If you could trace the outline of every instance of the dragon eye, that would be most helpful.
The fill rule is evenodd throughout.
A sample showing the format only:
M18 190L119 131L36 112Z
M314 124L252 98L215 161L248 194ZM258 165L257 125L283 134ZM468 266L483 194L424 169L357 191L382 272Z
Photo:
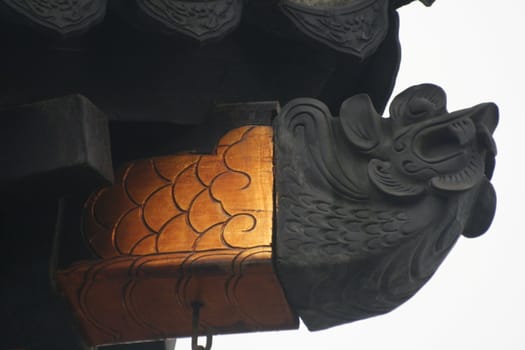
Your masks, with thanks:
M394 99L390 108L391 117L398 126L406 126L421 121L422 119L436 116L446 112L446 97L444 91L440 88L434 85L428 84L424 84L407 89Z
M415 98L410 101L409 106L409 113L407 116L407 121L410 123L417 122L423 118L430 117L435 115L439 112L437 106L430 100L426 98L420 98Z

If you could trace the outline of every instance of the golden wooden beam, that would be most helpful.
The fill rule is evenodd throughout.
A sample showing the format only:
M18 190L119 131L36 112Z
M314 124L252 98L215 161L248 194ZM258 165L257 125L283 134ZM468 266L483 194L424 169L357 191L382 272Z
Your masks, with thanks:
M84 337L89 344L94 345L191 336L192 302L201 302L201 333L223 333L298 328L298 320L288 305L274 270L272 260L273 184L273 155L272 128L265 126L247 126L230 131L220 141L214 155L184 154L141 160L127 164L117 174L116 183L93 194L86 203L83 221L84 235L87 243L99 259L81 262L57 274L58 285L74 311Z

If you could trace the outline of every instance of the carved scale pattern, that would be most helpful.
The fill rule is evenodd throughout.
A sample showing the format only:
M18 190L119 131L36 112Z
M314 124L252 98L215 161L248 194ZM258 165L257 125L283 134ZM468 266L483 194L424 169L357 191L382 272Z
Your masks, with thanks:
M202 155L190 154L162 157L138 161L127 165L117 178L122 178L115 186L100 190L87 201L84 219L84 234L87 241L97 255L106 258L121 255L143 255L147 254L215 249L248 248L260 246L270 246L271 240L272 200L272 152L270 144L271 139L266 128L243 127L231 132L221 139L215 155ZM265 152L253 157L250 153L256 146Z
M495 210L495 193L489 181L496 149L492 136L498 120L497 106L489 103L451 113L446 111L446 94L437 86L425 84L408 88L392 101L390 118L381 118L366 95L354 95L342 104L339 117L333 117L327 107L318 100L303 98L289 102L274 121L276 158L276 268L290 303L310 330L316 330L381 314L392 310L415 294L435 272L461 234L470 237L481 235L487 230Z
M191 335L191 302L202 301L201 317L203 328L213 333L221 333L296 328L297 320L290 309L273 269L272 258L273 173L272 131L270 127L247 127L233 130L223 137L213 155L184 154L137 161L124 166L113 186L99 190L85 203L84 234L89 245L101 260L81 262L57 274L57 283L75 312L87 343L96 345L167 338Z
M373 53L382 42L388 30L388 16L389 0L316 1L285 0L264 5L269 7L280 6L285 14L307 35L339 51L357 56L363 59ZM183 34L199 41L221 38L238 26L242 15L243 0L136 0L132 3L122 0L115 3L115 12L119 7L123 15L129 11L140 13L139 22L146 19L142 25L150 27L153 22L156 30L160 29L165 32ZM57 32L64 36L86 31L92 26L102 20L106 11L107 0L4 0L0 5L16 13L26 22ZM411 1L405 0L400 3L393 2L391 6L396 7ZM420 0L428 6L433 2L430 0Z
M136 0L139 7L143 12L162 24L171 31L178 31L190 36L198 40L204 40L223 36L238 25L242 12L242 0L236 0L189 1L171 0Z
M284 0L281 6L284 12L304 33L336 50L354 55L364 59L374 52L384 39L388 30L388 0L370 0L351 2L347 5L316 7L303 5L292 0Z
M75 32L84 31L99 21L105 16L107 0L3 0L4 4L19 14L28 19L30 23L35 23L47 29L50 29L63 35L67 35Z

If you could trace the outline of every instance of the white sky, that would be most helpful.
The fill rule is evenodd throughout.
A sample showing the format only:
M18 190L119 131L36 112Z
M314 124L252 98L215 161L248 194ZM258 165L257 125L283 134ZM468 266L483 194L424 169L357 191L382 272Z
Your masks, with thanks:
M517 0L438 0L428 9L417 1L400 9L401 25L400 38L403 52L401 66L394 95L412 85L429 82L439 85L447 92L449 111L460 109L491 100L500 106L500 122L495 134L499 152L493 181L498 197L498 205L494 222L486 234L476 239L461 239L430 282L413 298L390 314L318 332L309 333L303 325L300 330L214 337L213 350L248 349L252 350L287 349L309 350L327 348L366 350L370 349L435 350L453 349L470 350L516 350L525 349L525 231L521 217L525 215L525 188L519 180L525 173L524 159L525 123L522 113L525 97L525 2ZM189 340L179 340L175 349L190 350Z

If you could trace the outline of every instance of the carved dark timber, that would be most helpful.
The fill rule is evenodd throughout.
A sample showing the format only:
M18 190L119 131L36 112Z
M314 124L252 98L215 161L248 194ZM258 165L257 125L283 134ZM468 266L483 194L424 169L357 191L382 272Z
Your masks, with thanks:
M292 307L297 311L309 329L316 330L388 312L410 298L433 274L461 234L472 237L482 234L489 226L495 210L496 198L489 180L493 169L496 150L492 135L498 120L497 107L493 104L485 104L453 113L446 112L445 92L433 85L420 85L407 90L395 98L391 106L389 119L380 118L366 95L353 96L342 104L339 117L332 117L324 104L312 99L298 99L289 103L275 121L277 214L276 229L277 269Z
M192 300L203 295L213 308L202 308L203 327L218 333L296 327L295 310L313 330L388 312L409 298L430 278L460 234L473 238L485 231L492 219L496 198L490 182L496 149L491 136L497 122L497 109L492 103L453 113L446 112L444 92L430 84L412 88L395 99L388 119L380 118L392 91L400 60L398 8L412 0L212 0L208 1L176 0L0 0L0 36L4 44L0 72L1 157L4 168L0 188L4 199L28 194L29 201L4 200L0 208L0 230L5 253L1 309L5 317L3 349L84 349L70 313L54 288L54 275L93 344L189 335ZM272 140L270 124L278 113L280 104L290 101L275 122L276 159L271 159L272 146L257 139L250 152L245 144L217 143L219 137L236 128L268 131L264 140ZM263 156L266 171L252 174L259 167L238 170L225 155L229 146L245 153L236 161L245 165L250 157ZM95 215L80 217L91 188L125 163L114 186L93 194L85 210ZM240 196L229 191L235 186L247 200L266 200L264 207L237 207ZM163 344L148 343L118 346L141 349L165 348ZM267 186L252 195L258 179L271 186L275 170L276 187ZM168 169L175 159L187 167ZM225 207L235 207L252 213L248 216ZM250 186L224 178L250 180ZM5 126L20 126L18 136ZM236 240L227 232L236 227ZM245 101L276 101L250 104ZM54 99L72 94L78 97Z
M0 111L0 119L2 123L0 130L0 149L5 150L1 157L0 190L4 199L8 193L10 198L24 199L32 201L36 198L48 198L82 190L91 191L102 185L113 182L113 173L107 116L82 95L71 95Z
M165 31L170 32L179 32L200 41L224 36L238 25L241 17L242 7L242 0L228 0L194 1L188 0L184 1L172 0L136 0L137 5L147 16L161 24ZM125 6L129 6L126 0Z
M385 38L388 28L388 9L389 5L387 0L349 1L347 5L332 7L316 7L303 5L293 0L284 0L281 7L285 13L304 33L334 49L357 56L362 59L374 52Z
M374 53L386 37L390 25L389 20L389 12L412 1L366 0L284 0L279 3L283 13L307 36L338 51L364 59ZM430 6L433 1L422 1L425 5Z
M356 56L362 59L375 52L385 37L389 27L388 12L412 1L369 0L323 1L284 0L280 2L266 2L261 7L268 9L269 16L257 11L249 12L247 20L251 21L252 17L262 17L265 26L274 21L270 26L275 26L280 20L279 5L283 12L304 34L338 51ZM131 20L136 25L160 32L190 37L200 42L223 37L237 27L241 19L244 0L112 0L112 10ZM0 5L0 12L8 20L15 20L48 31L56 32L64 37L85 32L103 19L106 13L107 0L77 0L73 1L51 0L4 0ZM290 31L286 23L280 23L274 31L283 36L288 36ZM248 5L257 7L262 5L246 1ZM422 0L428 7L433 1ZM251 22L261 22L256 18Z
M0 88L5 91L0 97L0 109L71 94L81 93L107 114L109 119L121 121L168 122L187 125L204 123L215 104L235 103L253 101L278 101L284 104L294 98L305 96L322 99L334 113L345 98L358 93L367 93L379 111L383 111L393 87L400 60L397 7L403 4L391 2L385 18L372 19L386 33L374 37L374 49L368 44L354 49L368 56L363 59L349 52L353 43L344 39L353 36L342 27L343 35L331 24L333 37L339 37L347 47L336 50L303 33L275 2L228 0L178 2L165 0L114 0L108 3L107 10L104 2L62 2L54 7L52 2L27 2L12 0L8 2L0 1L0 37L4 43L3 63L0 67ZM62 37L87 32L79 37L62 40L45 32L61 33L51 27L62 28ZM32 17L43 12L49 27L44 27ZM366 24L350 27L360 32ZM364 2L348 1L350 7ZM104 20L89 31L103 16ZM388 26L378 24L384 19ZM68 25L70 17L77 18Z
M3 5L18 15L19 19L23 22L56 32L64 36L84 32L104 18L107 0L76 0L72 1L56 0L3 0Z

